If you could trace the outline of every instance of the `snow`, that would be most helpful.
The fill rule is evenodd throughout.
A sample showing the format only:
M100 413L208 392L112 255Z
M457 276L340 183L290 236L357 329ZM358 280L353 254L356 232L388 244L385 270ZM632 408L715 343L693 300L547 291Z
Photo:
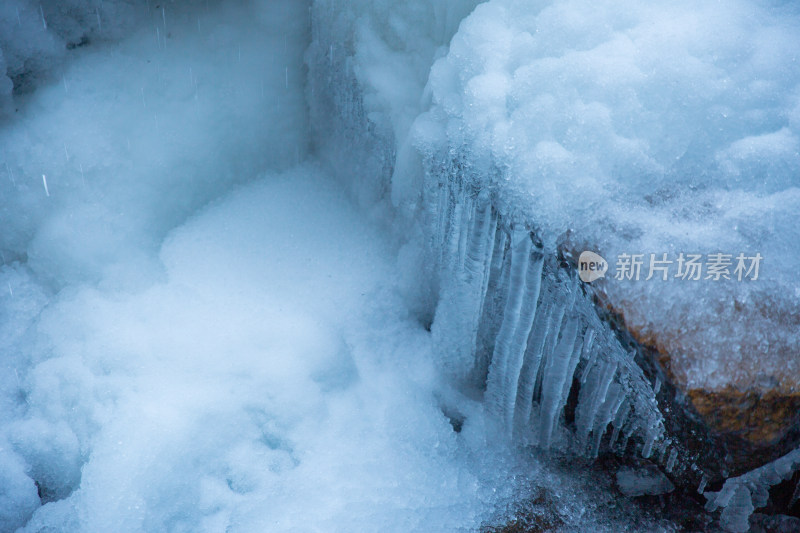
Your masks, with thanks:
M63 486L36 471L43 468L65 478L68 510L62 505L40 507L25 532L62 521L64 511L83 531L228 530L373 530L388 522L398 531L454 528L475 524L479 510L478 480L462 456L466 453L433 396L435 376L428 334L409 318L389 285L393 269L388 247L317 167L308 164L280 175L269 175L230 193L169 234L160 252L165 280L141 292L123 295L85 288L51 306L37 326L51 356L30 371L25 432L11 428L8 439L31 468L30 474L52 491Z
M657 339L659 346L675 356L672 367L679 382L689 388L770 387L772 382L789 391L796 385L798 336L792 316L797 316L796 281L790 259L798 236L792 213L796 213L799 169L797 115L800 78L794 65L800 17L792 3L741 1L702 6L689 2L669 3L493 0L480 5L463 21L446 54L433 64L428 84L433 106L416 119L411 140L423 154L432 154L434 165L456 151L463 166L498 176L485 185L496 189L499 212L524 216L550 251L563 243L575 256L586 249L597 252L612 264L621 253L760 253L765 258L759 282L746 283L630 281L617 281L610 275L594 284L644 339ZM760 308L759 301L782 309L781 318Z
M126 1L12 2L0 6L0 419L0 530L18 531L461 531L478 529L535 486L549 490L566 528L617 531L626 527L606 515L607 488L507 447L508 440L596 457L609 430L611 448L629 445L681 475L683 450L667 441L652 386L553 255L557 245L596 251L608 260L620 252L762 252L768 264L758 285L615 283L611 274L596 282L635 328L666 330L708 356L675 364L677 376L691 386L719 386L736 379L769 384L794 371L796 284L792 272L798 201L798 74L791 67L798 36L795 7L738 0L723 7L678 3L495 0L446 2L348 0L154 3ZM726 523L742 525L755 498L735 485L736 505L724 508ZM575 380L581 382L574 434L565 426L564 407ZM667 484L624 474L622 485L652 493ZM767 345L773 347L753 377L747 363ZM730 321L732 299L753 312Z
M470 531L497 517L530 486L548 487L565 523L613 532L620 524L605 516L583 484L490 440L482 405L461 395L441 379L436 345L419 316L410 286L418 283L415 249L375 223L375 215L334 178L337 170L311 157L303 56L308 39L307 4L287 0L278 2L120 5L139 11L124 24L103 18L102 28L84 15L97 6L77 3L60 18L48 3L42 5L48 28L30 29L29 50L16 38L1 46L5 57L40 57L30 86L3 95L16 110L1 128L0 328L3 352L0 386L0 530L27 533L46 531ZM82 28L92 36L83 46L60 50ZM445 412L456 412L465 418L458 433ZM56 38L75 16L77 32ZM36 52L50 42L59 53ZM29 16L30 5L21 3L21 16ZM478 266L481 253L467 261Z

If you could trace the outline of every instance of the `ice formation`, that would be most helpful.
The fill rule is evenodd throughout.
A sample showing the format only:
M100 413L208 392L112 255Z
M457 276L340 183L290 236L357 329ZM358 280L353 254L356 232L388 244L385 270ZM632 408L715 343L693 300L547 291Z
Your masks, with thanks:
M318 2L311 11L315 29L308 55L313 95L323 91L313 83L334 83L342 89L312 105L312 117L323 151L339 163L344 175L360 176L366 164L373 175L371 195L388 188L401 216L412 213L411 222L401 222L404 231L421 233L428 247L416 253L421 270L431 272L429 289L437 303L432 330L445 373L468 387L485 391L486 409L496 417L501 434L549 447L556 439L565 444L563 410L576 380L581 382L575 423L580 452L595 456L603 443L624 449L635 440L640 453L649 457L656 442L662 443L664 429L652 386L607 325L601 322L575 276L560 268L553 249L541 240L553 233L532 225L538 221L510 207L498 185L502 172L460 128L442 126L438 109L461 90L437 96L442 62L456 51L443 45L455 28L434 26L450 19L435 14L436 7L423 1L392 8L379 2L365 11L369 14L343 26L326 26L333 4ZM383 75L385 65L375 65L368 51L390 46L398 64L390 76L402 76L405 84L415 81L419 101L399 101ZM478 10L457 29L454 44L468 34L468 21L480 29ZM435 64L429 80L418 62L433 61L437 55L445 57ZM348 145L348 153L371 154L354 160L341 160L342 145ZM423 21L414 31L414 40L398 29ZM423 47L425 52L410 58L407 49ZM345 2L343 11L361 6L359 2ZM363 198L366 188L355 182L355 192ZM492 108L483 102L469 106L475 110ZM430 106L433 97L434 110L420 113L420 107ZM353 128L353 114L362 122L361 128ZM689 459L680 465L681 470L691 467ZM491 24L482 31L501 31Z
M649 457L654 443L663 437L663 425L653 388L608 325L601 321L576 278L558 265L552 256L546 257L534 234L523 225L507 222L489 202L489 194L479 189L480 182L458 172L457 166L433 165L447 171L428 175L426 189L436 196L425 201L436 217L431 235L442 276L440 301L433 323L433 334L443 356L442 366L456 379L482 389L484 380L486 406L500 424L501 433L549 448L564 425L562 414L573 386L579 391L575 417L577 445L585 454L596 457L604 436L624 434L625 438L619 445L625 448L631 436L638 436L642 455Z
M633 438L640 454L657 460L670 475L688 472L703 490L708 479L676 441L667 437L654 399L663 384L659 375L652 387L606 324L600 323L577 282L556 261L556 251L596 250L612 258L624 252L757 251L776 260L759 284L621 282L602 280L597 286L644 337L661 331L660 346L677 355L671 370L685 387L714 389L735 382L743 387L792 389L797 372L796 282L789 257L797 236L791 213L797 211L797 117L799 76L791 69L800 20L793 4L736 2L725 7L643 3L492 0L476 7L454 33L429 30L435 9L423 1L392 9L381 3L361 19L314 35L308 58L313 80L331 80L344 89L312 111L313 124L324 124L322 145L355 176L365 160L371 167L371 195L388 190L400 214L412 219L402 228L423 234L428 249L410 251L430 280L427 297L437 303L432 328L446 373L468 387L485 391L486 409L497 419L499 433L547 447L567 426L562 413L572 387L579 391L573 430L580 453L596 455L601 445L625 449ZM343 145L365 155L356 164L336 158ZM374 49L391 50L391 73L370 54ZM324 22L333 3L316 3L311 17ZM399 85L417 90L416 98L396 98ZM403 30L418 21L412 42ZM345 2L345 10L363 7L359 2ZM425 49L411 60L408 49ZM427 80L426 59L434 58ZM360 127L352 129L354 110ZM446 47L441 35L453 35Z
M532 226L548 251L563 243L571 251L596 250L611 263L611 274L595 284L612 305L624 312L627 325L675 356L670 368L683 386L711 390L734 384L738 387L793 389L799 383L797 281L790 258L799 235L792 214L798 210L800 74L792 67L800 33L800 16L792 3L731 2L724 7L683 3L494 0L480 5L464 20L444 56L434 63L426 89L431 106L412 127L412 142L424 153L460 153L460 164L488 177L484 186L493 188L496 208L503 214L516 214ZM759 283L649 281L617 281L613 276L616 258L625 253L669 253L673 260L680 253L760 253L766 259ZM758 302L771 302L769 312Z
M658 495L670 492L676 488L663 473L658 469L653 467L636 470L631 468L626 467L619 470L616 475L616 480L621 492L628 496Z
M72 50L92 44L113 42L129 34L147 15L146 3L140 1L118 0L91 1L79 0L46 0L41 2L30 0L5 0L0 7L0 120L14 114L14 102L13 93L26 94L35 91L37 87L59 79L66 87L69 85L59 69L67 62Z
M770 263L760 285L621 283L601 279L596 287L629 310L626 321L646 331L657 323L709 355L675 367L688 385L714 388L740 378L747 384L779 383L795 374L797 288L792 267L796 227L800 77L790 66L798 44L798 16L793 5L736 0L723 8L687 2L468 0L337 0L249 2L45 1L11 0L0 5L0 303L0 414L0 529L34 533L57 527L64 531L473 530L530 480L570 499L567 526L620 530L590 509L593 492L530 462L519 475L516 444L597 457L604 449L652 459L663 474L621 471L617 483L631 494L665 493L674 478L696 483L702 494L710 478L668 429L656 400L663 379L645 376L634 350L599 316L591 293L572 270L570 252L585 246L601 253L705 251L710 243L733 253L757 247ZM719 493L706 493L726 528L740 531L770 485L800 463L794 454L728 482ZM753 376L744 360L766 345L774 346ZM736 309L754 307L758 312L730 320L729 299Z
M792 214L798 209L797 125L800 78L791 66L798 43L798 13L792 3L736 1L722 9L685 2L654 5L636 1L616 2L495 0L481 4L456 28L455 21L473 6L469 3L406 2L402 3L316 2L313 13L318 23L309 59L312 75L312 111L322 144L346 173L381 176L355 188L361 196L391 195L392 202L412 212L419 207L425 156L451 154L482 178L501 214L522 216L550 252L565 238L572 251L595 250L612 262L622 253L694 253L760 253L766 259L759 283L680 282L599 280L597 286L643 338L657 337L658 345L674 355L673 373L685 387L713 390L734 383L742 387L791 389L798 374L797 359L796 282L789 258L798 235ZM334 146L341 141L358 152L357 162L344 160ZM323 88L330 82L341 88L330 95ZM363 17L330 15L355 11Z
M800 449L796 449L782 457L761 467L734 478L727 479L719 492L705 492L707 500L706 509L712 512L722 508L720 523L724 529L733 533L744 533L750 529L748 519L754 510L767 505L769 496L768 492L771 487L792 476L800 467Z

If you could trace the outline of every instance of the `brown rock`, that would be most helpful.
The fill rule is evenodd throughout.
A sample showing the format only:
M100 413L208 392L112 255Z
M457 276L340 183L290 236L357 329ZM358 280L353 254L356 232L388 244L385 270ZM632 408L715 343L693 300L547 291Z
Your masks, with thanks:
M758 445L773 445L779 443L800 420L800 393L783 393L777 390L772 390L765 393L757 390L739 391L730 386L720 391L706 391L698 389L689 390L688 395L694 407L709 425L718 432L738 436Z

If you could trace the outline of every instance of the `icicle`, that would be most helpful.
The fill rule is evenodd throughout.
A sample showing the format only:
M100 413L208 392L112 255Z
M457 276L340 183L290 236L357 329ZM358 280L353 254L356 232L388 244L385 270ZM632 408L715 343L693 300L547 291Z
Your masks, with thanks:
M446 249L445 262L445 271L451 273L456 271L455 265L458 261L459 247L462 232L461 227L463 206L460 202L455 201L449 216L449 226L445 245Z
M724 509L720 518L721 525L729 531L747 531L741 528L746 526L748 518L755 508L760 508L767 504L769 497L769 488L792 476L794 471L800 469L800 447L782 457L774 461L740 476L726 480L720 492L709 492L703 494L708 500L705 507L707 511L712 512L721 507Z
M459 201L454 207L447 255L443 269L448 275L441 280L440 290L443 295L437 308L434 324L434 334L442 350L443 365L451 376L460 379L469 377L473 369L477 364L475 356L482 309L484 303L490 260L495 240L489 236L495 229L496 220L493 216L488 193L481 193L476 200L465 201L464 208Z
M606 401L609 389L617 369L617 365L616 361L608 361L605 366L600 380L599 385L595 398L596 406ZM594 416L590 418L590 424L594 424ZM595 414L596 416L596 409Z
M730 501L721 514L720 519L720 525L727 531L734 533L745 533L750 529L749 522L749 516L753 513L754 509L750 491L744 485L740 485L736 489Z
M617 442L622 429L630 411L630 401L627 397L625 397L612 422L614 428L609 443L609 447L613 449Z
M704 474L701 479L701 480L697 489L698 494L703 494L707 485L708 481L708 477Z
M505 286L507 263L510 258L510 253L507 246L508 240L508 235L501 222L493 213L492 224L495 230L487 272L482 289L478 331L475 345L476 353L475 369L479 372L480 380L485 380L488 375L488 371L498 332L502 324L505 294L502 290Z
M628 448L629 447L632 434L626 432L626 434L623 441L622 446L619 448L620 452L625 453L625 452Z
M484 306L486 302L492 270L491 271L495 255L495 248L498 243L497 233L497 227L498 219L490 203L487 203L486 209L489 218L485 233L483 237L488 244L483 254L482 261L482 283L480 289L479 298L480 302L479 317L483 314ZM504 246L506 240L502 240L501 246ZM504 235L506 233L500 232Z
M551 357L546 362L542 383L542 396L540 406L540 419L539 444L545 447L550 445L557 418L562 407L561 398L564 383L567 378L567 373L570 357L574 349L578 326L578 317L569 317L567 321L560 341Z
M481 287L483 286L486 264L487 249L493 245L493 241L489 237L489 232L491 228L492 216L488 193L484 192L477 199L474 220L468 236L463 271L463 280L470 285L474 280L478 280ZM463 232L466 236L468 232Z
M668 444L669 444L667 440L662 440L658 446L656 450L658 454L658 458L656 462L660 464L664 464L667 459L667 452L669 448Z
M554 312L541 353L542 366L546 367L555 352L562 329L570 321L564 319L565 314L573 308L575 295L573 291L567 290L563 284L559 284L554 287L552 299L553 299ZM545 376L545 372L540 372L537 376L536 382L534 386L534 397L542 398L542 381ZM535 419L536 413L531 412L531 426L535 426ZM578 317L575 317L576 323L576 329L580 323Z
M440 265L444 263L446 244L446 240L448 233L449 212L451 204L450 198L449 183L446 181L439 185L438 189L436 213L437 217L436 230L434 233L436 248L439 252Z
M515 405L515 431L522 436L529 428L532 406L534 388L541 365L542 351L545 339L551 326L553 311L553 307L548 298L542 300L547 302L541 309L537 310L533 327L529 340L518 382L517 398Z
M666 470L669 474L672 472L676 463L677 457L677 450L674 446L670 452L670 454L666 464Z
M648 458L651 456L652 450L653 445L657 436L657 427L652 419L648 421L648 426L646 429L645 439L642 451L642 458Z
M489 277L487 281L487 285L486 294L494 294L497 290L501 279L504 266L505 253L508 236L506 232L499 227L496 231L492 255L489 268Z
M594 364L598 351L594 349L596 331L591 325L587 331L588 342L584 342L584 353L581 357L586 360L580 378L581 385L585 384L589 372Z
M614 417L624 399L624 394L621 386L617 384L612 384L609 388L608 394L592 428L593 442L589 457L596 458L599 453L599 448L603 437L609 424Z
M612 382L617 369L616 361L608 361L594 367L585 385L581 388L576 414L577 437L581 447L587 446L589 434L595 426L595 420L601 407L605 403L609 388Z
M507 383L506 389L508 408L505 412L507 428L512 428L519 381L530 334L537 311L542 278L543 257L540 253L528 254L529 264L526 275L524 300L510 346L511 351L508 355L508 366L506 371Z
M576 343L576 345L571 356L561 397L561 404L564 405L568 402L569 393L572 387L574 377L577 366L581 359L586 357L584 354L591 350L591 345L594 338L594 330L590 327L584 334L582 340Z
M464 206L461 211L461 220L459 225L461 229L458 241L458 258L456 266L456 271L459 272L463 271L467 253L468 241L470 234L470 224L474 205L474 201L467 194L463 201Z
M513 235L509 284L502 324L497 338L487 381L487 396L489 408L503 420L504 429L510 433L519 374L526 345L536 308L541 276L542 259L540 255L533 265L533 272L530 278L539 278L530 283L528 273L531 266L531 241L529 233L525 230L516 230Z
M581 385L585 384L589 375L591 371L594 366L597 354L597 350L593 350L590 355L586 362L580 377L580 381Z

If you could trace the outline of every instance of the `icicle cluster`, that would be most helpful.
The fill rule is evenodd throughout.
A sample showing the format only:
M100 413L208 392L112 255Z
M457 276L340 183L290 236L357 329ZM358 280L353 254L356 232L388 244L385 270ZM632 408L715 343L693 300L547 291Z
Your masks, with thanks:
M767 505L769 498L769 488L789 478L800 468L800 448L799 448L776 460L740 476L726 480L720 492L707 492L703 495L707 498L706 511L713 512L721 508L720 524L725 530L734 533L742 533L749 530L749 518L754 510Z
M554 253L547 253L538 242L535 233L522 222L498 212L486 185L490 180L466 177L463 165L453 164L427 164L426 204L430 209L431 243L440 274L440 299L433 326L445 370L459 382L485 388L485 404L507 438L544 447L576 445L579 452L596 458L603 443L610 449L626 450L632 441L638 442L642 456L651 457L656 442L660 443L661 460L670 472L676 465L679 451L664 439L664 424L655 399L655 391L606 323L602 322L573 272L559 265ZM574 422L566 423L565 408L571 395L576 399ZM568 428L575 437L560 438Z

